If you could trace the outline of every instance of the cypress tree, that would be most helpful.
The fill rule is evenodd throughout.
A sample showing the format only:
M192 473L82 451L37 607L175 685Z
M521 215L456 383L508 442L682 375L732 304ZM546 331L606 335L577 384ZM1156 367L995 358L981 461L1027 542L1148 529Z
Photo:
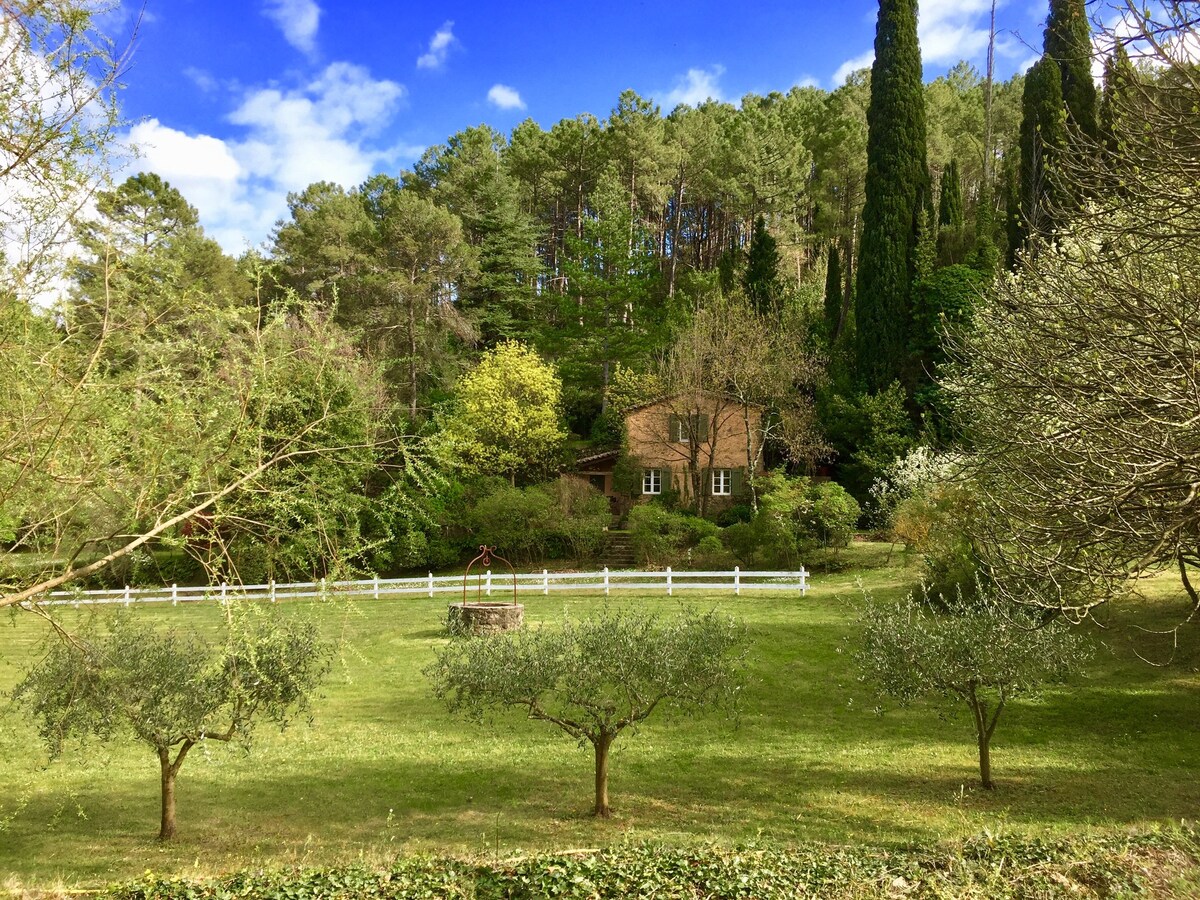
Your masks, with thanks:
M880 391L905 370L911 314L911 287L916 262L917 236L930 201L929 178L926 163L926 127L922 67L917 32L917 0L880 0L868 117L866 193L856 292L857 363L860 380L869 391Z
M824 301L824 309L827 332L831 344L837 340L840 334L843 302L842 275L839 250L835 244L829 246Z
M779 256L776 240L770 234L764 217L759 215L753 229L751 242L747 257L747 266L743 278L743 285L747 295L756 311L761 314L771 310L778 292L778 278Z
M1067 141L1059 68L1054 58L1047 54L1032 66L1024 79L1023 114L1020 131L1021 160L1020 179L1020 207L1024 249L1032 251L1040 240L1049 236L1064 211L1072 204L1061 188L1055 170L1056 159L1066 147Z
M1119 44L1114 53L1106 59L1104 74L1104 83L1099 112L1100 137L1105 169L1116 187L1120 188L1121 171L1125 164L1123 157L1125 152L1123 148L1122 118L1129 113L1132 100L1131 92L1137 75L1123 45Z
M956 161L952 159L941 175L936 245L938 265L943 266L960 263L965 255L967 240L964 224L965 221L960 177Z
M1047 24L1044 34L1044 55L1058 64L1061 96L1066 106L1068 122L1094 143L1098 138L1097 94L1091 73L1091 33L1086 13L1084 0L1050 0Z
M963 203L960 179L956 160L952 159L943 172L940 187L939 210L938 224L942 228L961 228L964 222Z

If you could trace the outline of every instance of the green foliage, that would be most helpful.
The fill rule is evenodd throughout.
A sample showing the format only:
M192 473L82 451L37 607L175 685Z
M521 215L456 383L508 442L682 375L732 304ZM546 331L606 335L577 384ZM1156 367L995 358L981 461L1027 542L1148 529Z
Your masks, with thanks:
M824 317L826 333L831 344L835 342L842 330L843 294L841 258L837 245L830 244L827 256L826 278L824 298Z
M746 267L742 276L742 284L747 297L755 311L762 315L772 310L778 302L780 289L779 284L779 267L780 259L776 241L769 230L764 216L759 215L755 222L747 255Z
M1028 837L990 830L963 840L885 849L872 846L847 847L805 842L784 847L768 844L681 847L627 843L589 853L539 854L501 862L467 862L452 858L400 858L383 871L357 866L323 869L246 870L208 879L174 878L148 873L139 880L113 885L103 900L221 900L233 896L321 900L368 897L390 900L443 897L586 900L615 900L636 895L678 900L700 897L778 900L818 896L832 900L890 900L906 885L932 897L987 897L999 900L1157 896L1158 887L1177 877L1193 877L1200 864L1200 837L1190 824L1173 829L1053 838Z
M803 561L803 555L817 548L844 547L848 545L861 512L859 505L841 486L833 482L818 482L806 477L790 477L777 472L763 479L763 493L759 512L753 523L756 548L753 556L745 561L771 566L778 565L794 567Z
M710 534L701 538L694 548L687 552L687 563L690 568L703 571L730 571L738 562L716 534Z
M607 498L584 481L564 475L555 482L519 488L501 483L479 500L469 512L474 542L493 546L503 555L519 562L531 562L549 558L562 558L580 560L594 558L604 546L604 531L611 518Z
M906 454L915 444L912 422L905 408L905 392L898 382L875 394L859 393L845 394L831 390L819 395L819 414L826 436L836 452L837 480L861 503L865 503L871 486L894 460Z
M943 267L965 262L970 245L970 236L966 228L961 183L957 161L952 159L942 174L938 210L936 240L938 265Z
M551 471L557 462L566 434L561 425L562 384L554 367L544 362L534 350L519 343L508 341L500 344L484 354L477 366L459 380L456 393L456 405L445 421L441 437L448 451L466 472L503 475L515 483L517 478L533 478Z
M1094 144L1099 136L1096 89L1091 70L1094 51L1089 20L1084 0L1050 0L1044 36L1044 54L1057 64L1061 82L1060 96L1065 104L1067 122Z
M865 592L861 645L855 656L867 677L882 694L906 704L923 697L937 697L952 707L964 704L971 710L979 747L981 786L992 789L989 748L994 729L1006 704L1014 698L1036 692L1045 682L1061 680L1077 669L1087 656L1084 642L1062 620L1046 621L1030 611L1001 604L992 594L982 590L971 603L960 596L939 598L945 612L932 612L929 602L919 603L912 594L896 604L876 602Z
M1023 98L1023 115L1020 132L1020 169L1019 178L1020 216L1013 239L1017 249L1028 248L1044 240L1053 232L1070 205L1063 191L1060 173L1057 168L1059 157L1067 150L1066 115L1064 110L1059 66L1053 57L1044 56L1026 73Z
M920 51L917 35L917 5L915 0L880 0L868 119L866 195L856 289L857 369L862 383L871 393L884 389L905 370L910 316L910 285L914 272L918 230L932 201L926 159L926 116Z
M706 537L715 537L718 530L715 524L706 519L671 510L661 503L653 501L636 505L630 511L627 518L628 527L635 556L639 564L657 566L676 565L685 559L687 551Z
M259 721L264 719L284 728L296 713L303 712L314 689L328 668L329 648L320 639L314 625L295 616L284 616L276 609L235 602L227 609L222 641L215 644L197 634L155 630L137 622L131 613L118 614L102 628L93 627L68 639L52 640L42 661L32 668L12 693L15 701L27 707L53 757L63 753L68 742L128 737L150 748L161 761L163 781L161 840L171 839L175 831L174 780L190 748L207 740L247 742Z
M553 725L581 743L592 743L596 756L595 816L610 816L607 789L608 752L613 741L625 731L633 731L658 708L689 714L710 706L735 705L741 684L744 629L734 621L713 611L702 615L689 611L668 619L606 609L593 619L566 622L559 628L540 628L455 641L438 651L436 661L425 670L437 695L450 709L478 722L493 711L512 710Z
M915 386L914 398L923 411L925 432L943 446L951 443L955 437L939 380L948 357L948 338L970 324L973 309L979 302L989 278L974 268L960 264L940 268L913 286L913 323L910 347L914 370L912 381Z

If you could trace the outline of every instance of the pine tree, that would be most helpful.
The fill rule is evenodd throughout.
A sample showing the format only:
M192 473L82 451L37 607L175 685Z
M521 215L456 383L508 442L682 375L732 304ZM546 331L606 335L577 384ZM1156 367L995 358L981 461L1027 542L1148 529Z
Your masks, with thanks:
M926 123L921 59L917 33L917 0L880 0L868 119L866 195L856 293L857 361L859 376L867 390L878 391L896 379L905 368L917 237L929 200L929 180L926 162Z
M1066 106L1068 122L1084 136L1094 142L1099 136L1096 89L1091 74L1091 36L1084 0L1050 0L1049 11L1044 37L1044 56L1056 62L1059 72L1061 97Z
M842 272L839 251L835 243L829 246L824 301L824 308L827 333L831 344L837 340L841 333L843 297L842 280Z
M770 234L764 217L759 215L754 226L747 259L747 266L743 276L743 286L756 311L761 314L768 312L774 305L779 291L778 280L779 255L775 238Z

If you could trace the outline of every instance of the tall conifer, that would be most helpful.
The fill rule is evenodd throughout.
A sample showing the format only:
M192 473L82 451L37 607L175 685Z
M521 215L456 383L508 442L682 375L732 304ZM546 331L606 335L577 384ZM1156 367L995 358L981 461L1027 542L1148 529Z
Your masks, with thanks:
M880 0L868 119L866 195L856 293L857 363L860 378L867 389L875 392L887 386L904 371L910 325L911 291L918 231L930 201L926 151L926 124L921 59L917 33L917 0Z
M842 308L843 302L842 273L839 251L835 243L829 246L824 301L824 308L827 331L831 343L838 339L841 329Z
M770 234L764 216L759 215L753 229L751 242L747 256L747 266L743 279L743 286L756 311L764 313L771 309L775 302L779 289L778 281L779 255L775 238Z
M1083 0L1050 0L1047 24L1044 35L1044 54L1058 65L1062 100L1066 104L1068 122L1093 142L1098 138L1097 92L1091 74L1091 59L1092 49L1090 28Z
M1055 172L1056 160L1066 147L1067 139L1059 67L1053 56L1046 55L1031 67L1025 78L1023 98L1023 114L1020 132L1021 161L1019 189L1023 244L1027 250L1036 246L1037 241L1050 234L1071 202L1062 190Z

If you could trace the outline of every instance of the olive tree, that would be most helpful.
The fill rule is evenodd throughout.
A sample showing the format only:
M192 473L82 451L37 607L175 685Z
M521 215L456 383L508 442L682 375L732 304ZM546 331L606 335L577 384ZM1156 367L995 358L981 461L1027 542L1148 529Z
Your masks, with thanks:
M159 840L170 840L176 833L176 778L190 750L206 741L248 741L255 726L264 719L283 728L308 705L309 697L328 668L329 650L311 622L243 601L226 606L218 641L195 633L157 630L137 620L138 612L122 612L103 625L51 642L46 655L14 689L14 699L30 711L53 757L63 753L68 740L131 738L153 751L159 761L161 778L161 812Z
M611 816L608 793L609 753L621 733L632 732L656 710L669 707L685 714L709 707L734 705L742 683L743 627L713 611L700 616L690 611L669 619L657 619L646 614L606 610L593 619L565 622L561 628L541 628L453 641L439 651L436 660L426 671L436 694L450 709L478 722L492 711L513 710L557 727L580 743L593 746L595 763L595 817Z
M976 599L966 603L960 594L953 600L941 598L942 611L910 594L896 604L877 602L868 593L862 619L861 644L855 655L867 681L874 683L879 693L905 704L922 697L939 698L949 707L966 706L970 712L976 736L981 784L987 790L993 789L990 754L992 738L1003 710L1016 697L1033 693L1044 683L1066 677L1084 656L1083 642L1059 619L1044 624L1029 610L1007 608L983 587Z

